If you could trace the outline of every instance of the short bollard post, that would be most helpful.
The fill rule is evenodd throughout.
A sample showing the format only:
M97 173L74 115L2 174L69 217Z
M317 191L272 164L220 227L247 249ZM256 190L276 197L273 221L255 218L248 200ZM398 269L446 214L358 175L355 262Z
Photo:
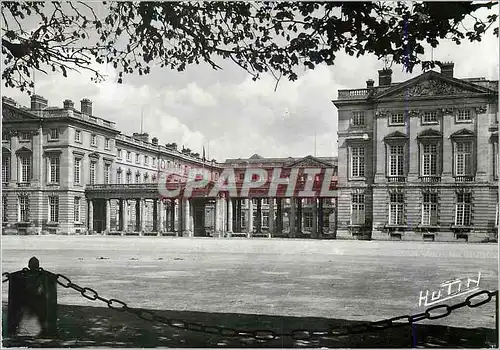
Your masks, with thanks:
M57 334L57 279L55 275L39 268L39 261L36 257L32 257L29 262L28 267L9 275L8 305L7 322L7 335L10 336L22 335L50 337L55 337Z

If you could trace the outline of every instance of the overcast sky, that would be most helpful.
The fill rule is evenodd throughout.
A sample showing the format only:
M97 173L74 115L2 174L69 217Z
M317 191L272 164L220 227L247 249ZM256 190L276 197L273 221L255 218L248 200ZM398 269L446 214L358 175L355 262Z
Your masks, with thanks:
M337 112L331 100L336 99L339 89L364 88L368 79L374 79L378 85L378 70L384 65L371 55L358 59L339 53L334 67L322 65L311 71L305 71L296 82L281 81L276 92L274 92L275 81L269 76L255 82L243 71L228 62L223 65L224 71L215 71L206 65L192 66L182 73L165 69L153 69L152 74L145 76L127 76L123 84L117 84L116 72L109 66L100 67L109 76L106 82L99 84L91 83L89 74L68 73L68 79L58 75L36 74L36 93L48 98L50 106L62 106L63 99L72 99L78 109L82 98L90 98L93 102L93 111L96 116L115 121L118 129L127 134L140 131L141 108L144 116L143 130L163 144L173 142L200 153L204 144L211 158L221 161L227 158L250 157L254 152L266 157L297 157L313 155L316 135L316 156L337 156ZM490 34L480 43L471 44L466 42L459 46L446 42L434 50L434 59L455 62L455 77L485 77L489 79L498 79L498 39ZM22 104L29 106L29 96L16 90L4 88L2 83L2 94L13 98ZM403 73L401 66L393 66L393 81L402 81L421 73L419 69L411 75Z

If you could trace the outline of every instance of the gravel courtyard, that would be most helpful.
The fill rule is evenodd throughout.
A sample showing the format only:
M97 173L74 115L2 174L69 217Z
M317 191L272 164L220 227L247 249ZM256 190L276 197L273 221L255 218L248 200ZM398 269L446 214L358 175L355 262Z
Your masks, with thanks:
M480 289L496 290L498 286L498 249L496 244L455 244L441 243L314 240L182 238L162 237L45 236L3 236L2 241L2 271L12 272L26 266L30 257L35 256L40 259L42 268L66 275L75 283L93 288L105 297L123 300L131 306L153 309L330 318L371 321L411 313L423 312L424 308L418 306L419 292L436 290L440 283L457 278L476 278L481 271ZM445 318L424 323L470 328L495 328L495 308L492 302L475 309L461 308ZM106 306L99 302L86 300L76 292L58 287L58 300L60 304L91 306ZM7 283L1 287L4 303L7 297ZM464 296L447 302L453 304L463 300Z

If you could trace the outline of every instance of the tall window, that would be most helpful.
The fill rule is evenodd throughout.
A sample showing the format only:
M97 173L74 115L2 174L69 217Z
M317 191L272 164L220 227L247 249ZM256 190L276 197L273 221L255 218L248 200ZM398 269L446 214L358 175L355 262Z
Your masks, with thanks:
M389 214L389 225L403 225L404 221L404 197L403 193L399 191L394 192L390 193Z
M60 157L57 155L53 155L49 157L50 166L49 164L49 182L52 183L57 183L59 182L60 174Z
M19 222L29 222L29 197L27 196L20 196L19 199Z
M81 198L79 197L74 197L74 222L80 222L80 212Z
M422 166L421 170L422 172L422 176L438 176L438 148L437 144L424 144L422 147Z
M429 192L423 192L422 213L422 225L437 225L438 209L438 197L437 193Z
M109 150L111 148L110 144L111 146L111 142L109 138L105 138L105 149Z
M364 177L365 175L365 148L361 146L351 147L351 177Z
M121 158L122 156L122 151L119 147L117 150L117 158Z
M117 172L116 182L117 184L121 184L122 182L122 173L121 169L118 169Z
M127 161L131 161L131 152L129 151L127 151Z
M75 142L81 142L81 131L79 130L75 130Z
M150 174L146 173L145 172L143 182L146 183L149 181L149 175Z
M455 215L455 225L462 226L471 226L471 220L472 198L472 193L468 192L458 192L456 195L457 201Z
M74 161L74 184L81 184L81 158L75 158Z
M241 211L241 215L240 219L241 217L240 223L241 221L241 226L242 228L246 227L246 213L243 211Z
M58 140L59 138L59 130L56 128L52 128L54 129L50 129L49 134L49 139L52 140Z
M10 173L11 169L10 164L10 155L5 153L4 153L2 155L2 183L7 183L10 179Z
M97 146L97 135L93 134L91 136L91 146Z
M126 183L129 184L131 183L132 179L132 175L131 173L127 173L126 176Z
M58 222L59 210L59 197L57 196L50 196L49 199L49 221L52 222Z
M404 176L404 145L389 145L389 176Z
M361 225L365 223L365 195L362 193L353 193L352 195L351 210L351 224L354 225Z
M110 183L111 165L109 164L105 164L104 167L104 182L105 184L109 184Z
M140 163L140 154L136 153L136 163Z
M149 158L146 154L144 157L144 164L147 165L149 164Z
M497 227L499 226L500 210L500 205L498 195L497 196L496 211L495 222L495 226Z
M354 111L352 115L352 125L355 126L364 126L365 124L365 118L364 111Z
M459 176L470 175L472 174L472 141L464 141L462 142L457 142L455 149L455 175Z
M92 161L90 164L90 180L89 178L90 184L95 184L96 180L96 162Z
M24 156L20 156L21 174L20 178L21 182L26 183L30 182L31 178L31 156L29 155L22 155Z

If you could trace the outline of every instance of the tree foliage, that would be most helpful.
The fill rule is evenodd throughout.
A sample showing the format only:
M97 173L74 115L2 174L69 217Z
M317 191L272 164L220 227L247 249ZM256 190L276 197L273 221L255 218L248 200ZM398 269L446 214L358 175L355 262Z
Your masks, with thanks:
M118 72L118 82L122 82L127 74L149 74L153 65L183 71L187 66L204 62L219 70L221 60L229 60L249 73L255 81L263 73L271 73L278 82L283 76L294 82L302 68L313 69L319 64L334 65L337 54L343 51L352 56L372 54L379 58L389 58L392 63L403 64L410 73L417 64L427 69L437 63L423 59L424 43L436 48L442 39L450 39L459 45L463 40L479 41L489 29L498 36L497 14L492 11L498 2L343 2L191 2L111 2L107 3L61 2L2 2L2 50L4 61L2 76L5 86L20 89L29 93L33 87L32 70L47 73L51 70L66 76L68 70L87 70L94 73L94 80L101 81L103 77L94 62L111 64ZM487 16L477 17L477 12L484 8L489 10ZM469 29L464 23L472 23Z

